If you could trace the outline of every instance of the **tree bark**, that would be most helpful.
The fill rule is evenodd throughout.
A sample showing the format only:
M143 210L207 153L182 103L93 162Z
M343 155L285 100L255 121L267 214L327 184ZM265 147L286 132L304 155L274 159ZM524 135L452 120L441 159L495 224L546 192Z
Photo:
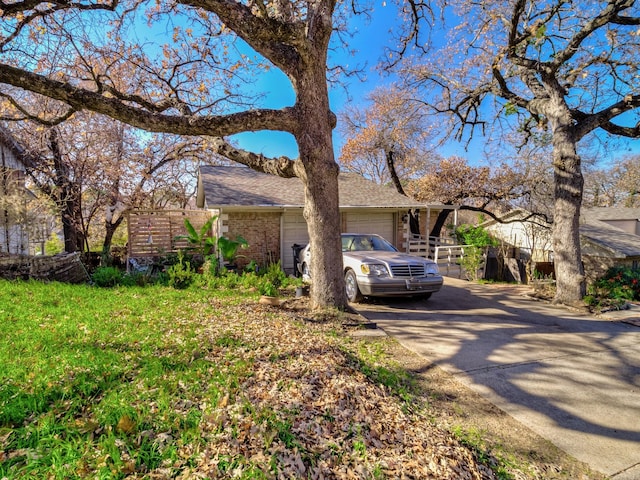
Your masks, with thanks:
M81 188L70 179L70 173L68 167L65 163L63 156L58 140L58 135L55 129L49 130L49 147L52 153L55 174L54 183L57 188L57 192L54 192L56 204L60 210L63 229L64 243L64 249L66 253L81 252L84 250L85 242L85 237L82 231Z
M111 255L110 252L113 237L115 233L124 220L124 216L119 216L115 222L108 219L106 219L104 223L105 227L105 233L102 250L102 255L103 261L109 264Z
M393 183L397 191L402 195L407 196L406 192L405 192L395 167L394 153L392 149L385 152L387 167Z
M584 268L582 263L579 230L580 209L583 191L583 176L581 170L581 163L576 147L576 143L571 132L571 124L560 124L554 130L553 140L554 190L554 221L552 235L557 292L553 302L571 305L579 304L586 293Z
M445 223L451 211L452 210L444 209L438 214L438 216L432 228L431 232L428 233L429 236L440 237L442 229L445 225ZM449 205L448 201L445 205Z
M294 85L297 91L297 100L295 108L298 127L295 135L298 145L303 171L299 175L304 184L305 194L304 216L307 223L312 254L310 267L313 281L311 287L311 302L313 308L337 307L344 310L348 305L344 284L341 239L341 227L339 206L338 183L339 167L334 159L332 131L336 123L336 117L330 110L326 76L326 45L331 34L331 16L316 11L315 23L322 22L326 25L315 32L318 37L314 39L312 31L307 39L307 47L304 51L306 55L301 60L304 64L294 77Z

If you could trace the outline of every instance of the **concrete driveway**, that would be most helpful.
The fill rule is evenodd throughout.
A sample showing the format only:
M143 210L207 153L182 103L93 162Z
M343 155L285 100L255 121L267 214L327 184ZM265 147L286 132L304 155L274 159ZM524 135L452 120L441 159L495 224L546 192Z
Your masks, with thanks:
M475 284L446 277L444 288L427 301L377 300L357 305L357 311L406 347L445 369L515 418L574 457L616 480L640 480L640 327L618 321L623 319L640 318L640 309L622 312L618 319L605 319L571 312L529 299L519 287Z

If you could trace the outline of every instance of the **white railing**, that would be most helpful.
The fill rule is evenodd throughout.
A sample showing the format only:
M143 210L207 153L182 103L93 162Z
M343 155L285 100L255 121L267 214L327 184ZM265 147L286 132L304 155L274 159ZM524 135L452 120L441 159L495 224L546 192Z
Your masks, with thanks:
M472 247L468 245L444 245L435 247L434 252L433 260L437 263L440 270L443 275L452 276L455 274L458 278L462 278L464 271L463 267L461 265L461 261L465 253L465 248Z
M407 242L407 253L414 255L421 256L425 258L434 258L435 248L442 246L455 246L456 242L455 239L443 237L436 237L430 236L428 237L416 235L411 235Z
M414 255L432 259L437 263L442 275L453 276L460 278L464 275L464 270L460 264L465 252L465 248L469 248L469 245L457 245L455 239L444 237L428 237L413 235L407 240L407 252Z

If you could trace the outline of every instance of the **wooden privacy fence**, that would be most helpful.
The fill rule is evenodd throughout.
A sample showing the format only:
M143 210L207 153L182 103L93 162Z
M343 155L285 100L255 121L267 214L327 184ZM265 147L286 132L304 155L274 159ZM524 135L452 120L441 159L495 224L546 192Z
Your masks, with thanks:
M187 234L184 221L187 217L198 233L211 216L208 211L196 210L134 210L127 213L128 232L128 258L140 258L167 255L189 246L187 239L176 239L176 237Z

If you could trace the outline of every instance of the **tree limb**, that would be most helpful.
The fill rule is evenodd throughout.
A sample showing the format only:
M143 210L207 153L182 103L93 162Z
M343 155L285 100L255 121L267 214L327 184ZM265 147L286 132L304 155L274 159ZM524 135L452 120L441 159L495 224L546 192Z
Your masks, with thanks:
M239 149L221 138L215 138L212 143L213 147L217 153L233 161L247 166L257 171L274 175L286 178L299 177L302 172L302 164L297 160L293 160L285 156L274 158L268 158L261 154L257 154L245 150Z
M132 105L119 99L55 80L5 64L0 64L0 82L27 89L31 91L63 102L78 110L85 109L106 115L147 131L191 135L225 136L247 131L266 130L278 130L294 133L297 127L293 106L278 110L258 109L218 116L191 116L162 114Z
M572 115L578 122L577 129L578 139L599 127L610 133L631 138L640 138L640 122L634 127L626 127L614 124L610 121L614 118L624 113L640 107L640 94L638 95L627 95L622 99L606 108L594 114L586 114L578 110L572 110Z
M267 58L285 72L291 73L293 65L298 65L299 58L296 47L302 48L305 28L303 22L283 21L265 16L266 9L259 10L264 15L258 16L252 12L251 7L239 2L231 0L178 0L179 3L213 12L230 28L257 51Z

